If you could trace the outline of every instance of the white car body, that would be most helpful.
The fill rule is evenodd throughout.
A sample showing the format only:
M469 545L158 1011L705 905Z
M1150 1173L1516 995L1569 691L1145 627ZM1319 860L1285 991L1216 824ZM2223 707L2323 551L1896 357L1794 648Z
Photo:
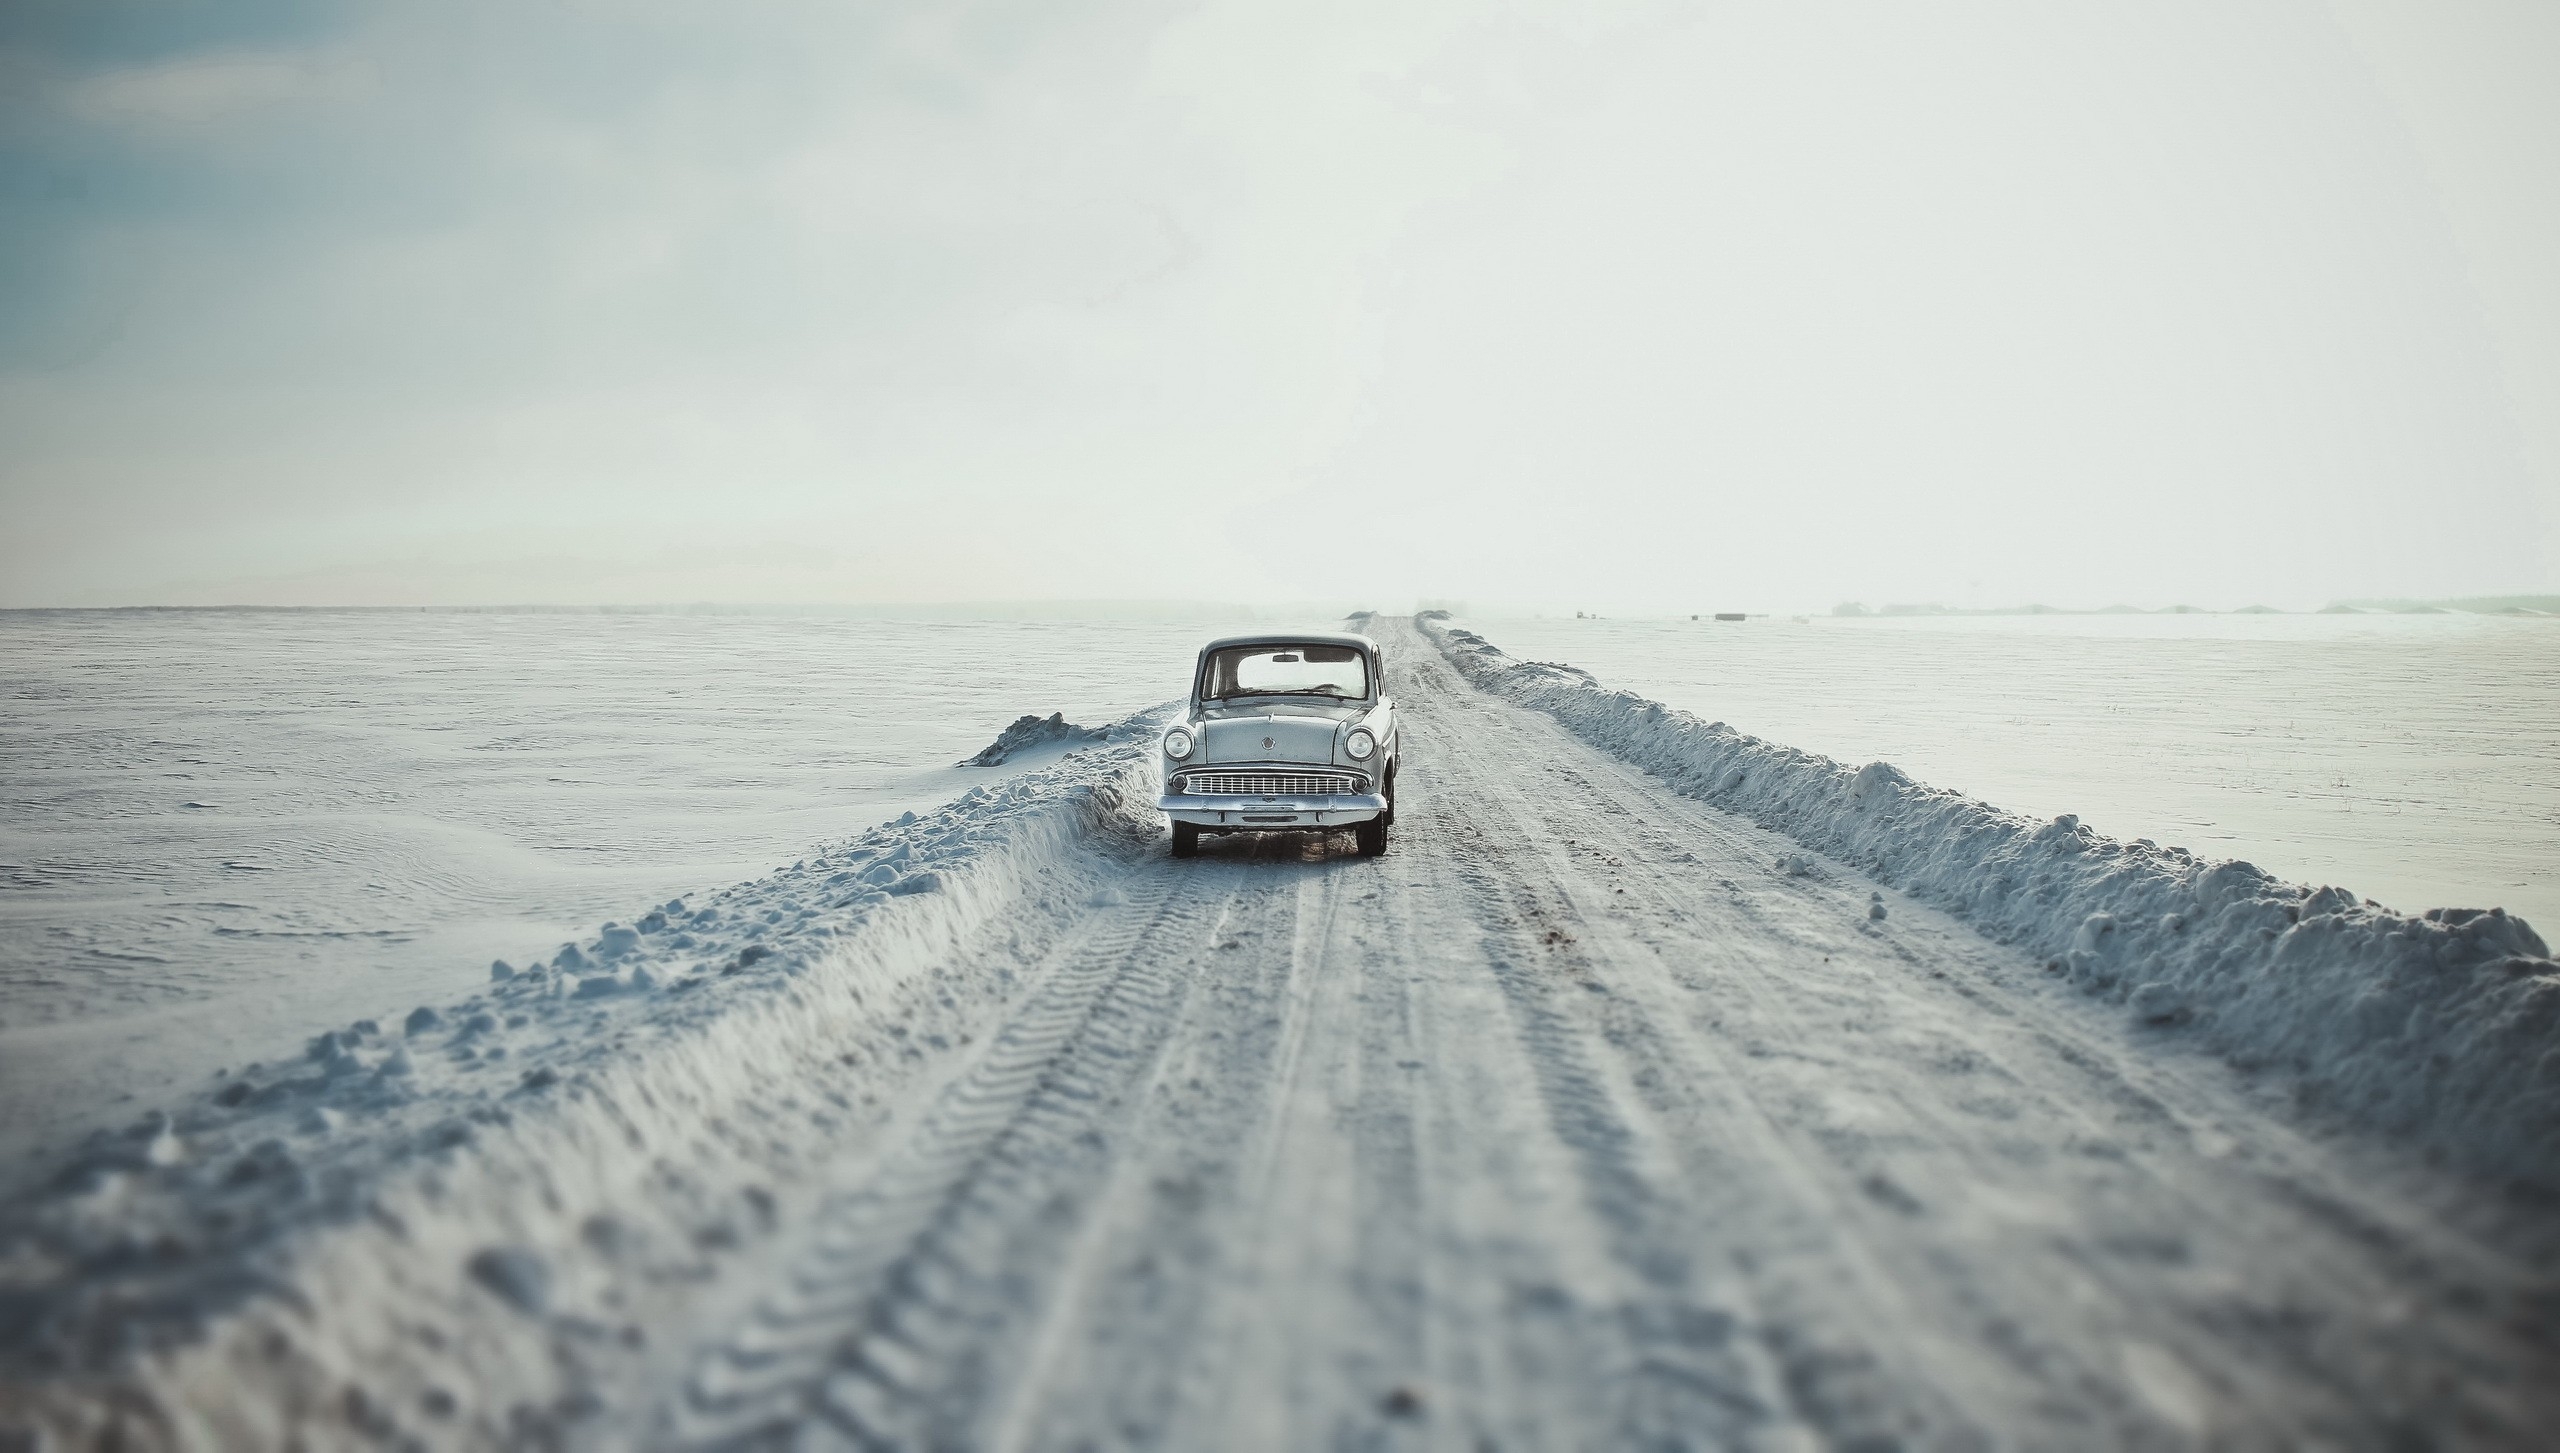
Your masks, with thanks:
M1208 643L1200 653L1183 715L1159 741L1163 785L1158 804L1173 825L1176 855L1187 856L1203 833L1357 829L1363 854L1382 852L1386 827L1392 822L1400 740L1394 704L1385 691L1379 646L1357 634L1300 632L1226 637ZM1310 686L1267 690L1293 679L1307 679Z

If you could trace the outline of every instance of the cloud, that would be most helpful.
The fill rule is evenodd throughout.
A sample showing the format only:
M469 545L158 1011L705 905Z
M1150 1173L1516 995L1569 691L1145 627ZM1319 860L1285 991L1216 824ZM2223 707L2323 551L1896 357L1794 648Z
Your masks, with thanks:
M782 589L865 596L1440 594L1610 605L1957 595L2288 598L2554 585L2553 483L2518 420L2559 418L2510 336L2539 326L2473 283L2502 212L2438 206L2439 174L2336 28L2300 9L1615 5L818 5L728 7L361 5L282 10L195 35L121 21L113 46L74 28L0 48L21 85L0 109L0 575L19 604L341 589L468 601L517 578L658 600ZM2495 524L2438 538L2394 525L2426 511ZM849 565L756 566L816 541ZM665 556L665 539L720 541L721 556Z
M380 86L373 64L361 58L300 53L269 53L195 57L85 76L68 86L61 107L72 119L96 124L131 127L203 139L204 128L285 110L305 110L354 104Z

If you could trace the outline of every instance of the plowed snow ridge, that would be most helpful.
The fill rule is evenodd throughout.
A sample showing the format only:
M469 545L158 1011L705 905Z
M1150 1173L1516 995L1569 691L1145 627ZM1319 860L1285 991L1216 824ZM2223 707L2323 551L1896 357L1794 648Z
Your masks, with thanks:
M1437 631L1469 682L1412 626L1375 620L1409 727L1397 839L1385 859L1354 858L1347 839L1212 839L1191 863L1165 858L1144 718L1051 769L823 850L777 874L608 929L466 1002L319 1035L299 1063L256 1071L86 1150L0 1228L0 1429L124 1447L1441 1447L2530 1446L2559 1419L2560 1286L2528 1203L2419 1163L2402 1141L2307 1128L2262 1086L2329 1086L2328 1107L2485 1160L2541 1146L2511 1070L2435 1065L2421 1077L2498 1125L2475 1138L2359 1081L2391 1044L2524 1055L2550 968L2514 920L2388 920L2287 890L2204 864L2157 870L2205 908L2175 931L2097 900L2154 883L2086 833L1976 818L1889 773L1792 756ZM2359 932L2425 943L2462 995L2342 995ZM2264 1032L2208 978L2214 968L2286 981ZM2189 1045L2283 1061L2249 1082ZM1999 872L2043 913L2000 918Z
M2202 860L2179 848L2105 838L2068 815L2041 824L1921 783L1882 761L1858 767L1769 742L1600 684L1570 666L1515 661L1477 634L1432 617L1422 627L1473 684L1552 715L1587 742L1671 779L1687 793L1780 830L2046 960L2048 969L2152 1024L2184 1026L2239 1062L2291 1071L2305 1100L2419 1138L2483 1171L2560 1187L2560 968L2531 926L2499 909L2438 909L2403 917L2338 889L2286 884L2246 862Z

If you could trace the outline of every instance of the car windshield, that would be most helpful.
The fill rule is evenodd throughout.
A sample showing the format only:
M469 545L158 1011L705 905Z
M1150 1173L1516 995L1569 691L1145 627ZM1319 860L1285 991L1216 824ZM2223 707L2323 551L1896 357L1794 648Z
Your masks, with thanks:
M1270 695L1309 696L1359 700L1371 695L1365 654L1353 647L1316 645L1261 645L1223 649L1211 653L1203 676L1203 700Z

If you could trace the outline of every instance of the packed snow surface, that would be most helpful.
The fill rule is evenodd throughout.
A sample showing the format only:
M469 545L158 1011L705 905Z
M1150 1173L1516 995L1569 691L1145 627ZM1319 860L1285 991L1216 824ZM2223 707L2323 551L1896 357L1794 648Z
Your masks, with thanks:
M2487 1172L2520 1175L2560 1192L2560 968L2531 926L2500 909L2435 909L2403 917L2339 888L2286 884L2245 861L2202 859L2184 848L2107 838L2068 813L2041 823L1921 782L1881 760L1855 766L1740 732L1603 684L1576 666L1518 661L1472 630L1430 617L1423 626L1470 681L1509 700L1548 712L1585 740L1953 913L1998 939L2025 947L2086 992L2122 1003L2143 1024L2185 1027L2244 1064L2281 1067L2299 1076L2303 1094L2338 1111L2417 1136Z
M2560 1260L2543 1202L2505 1188L2535 1150L2522 1112L2483 1097L2480 1138L2364 1093L2332 1063L2395 1033L2505 1061L2530 1026L2481 1027L2485 1004L2547 1018L2548 996L2483 977L2493 939L2533 948L2514 919L2392 920L2227 866L2170 861L1724 731L1450 633L1374 618L1407 732L1389 854L1359 858L1346 835L1219 838L1169 859L1150 750L1163 707L1035 767L854 835L821 834L778 871L633 902L544 952L471 967L476 983L358 1018L308 1013L292 1041L45 1160L42 1187L0 1202L0 1448L1079 1448L2540 1447L2559 1418ZM2238 1026L2303 1052L2245 1076L2199 1047ZM2155 869L2197 912L2177 925L2067 910L2153 894ZM2505 1071L2418 1065L2428 1096L2469 1094ZM2548 963L2502 961L2508 984L2549 984ZM2475 1152L2519 1145L2505 1175L2476 1174ZM2387 990L2340 1000L2361 971Z
M1846 761L1888 760L1916 777L2037 818L2072 812L2112 833L2252 861L2289 880L2339 884L2394 908L2501 906L2547 928L2560 921L2560 702L2560 619L2445 615L2124 615L1708 619L1492 619L1469 622L1521 659L1569 662L1618 687L1736 729Z

